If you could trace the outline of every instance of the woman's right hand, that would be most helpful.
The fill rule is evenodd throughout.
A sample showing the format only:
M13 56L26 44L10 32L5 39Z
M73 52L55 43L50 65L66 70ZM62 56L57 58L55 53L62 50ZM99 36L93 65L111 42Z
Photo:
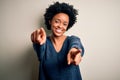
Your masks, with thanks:
M33 43L37 43L41 45L45 43L46 41L46 34L44 29L42 28L35 30L31 35L31 40Z

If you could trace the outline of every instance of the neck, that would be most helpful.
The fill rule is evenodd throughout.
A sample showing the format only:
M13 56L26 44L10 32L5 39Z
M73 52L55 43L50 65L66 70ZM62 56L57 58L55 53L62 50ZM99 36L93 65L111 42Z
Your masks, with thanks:
M51 37L51 39L54 44L61 44L59 43L63 42L63 40L67 37L65 35L58 37L54 36L53 34Z
M57 52L59 52L61 49L66 38L67 37L63 35L63 36L58 37L52 36L50 37L54 47Z

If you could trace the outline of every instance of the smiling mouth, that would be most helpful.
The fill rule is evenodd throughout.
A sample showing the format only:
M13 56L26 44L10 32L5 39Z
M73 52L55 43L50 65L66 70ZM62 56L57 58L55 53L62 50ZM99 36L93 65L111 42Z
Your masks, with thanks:
M56 29L56 32L61 33L63 31L60 29Z

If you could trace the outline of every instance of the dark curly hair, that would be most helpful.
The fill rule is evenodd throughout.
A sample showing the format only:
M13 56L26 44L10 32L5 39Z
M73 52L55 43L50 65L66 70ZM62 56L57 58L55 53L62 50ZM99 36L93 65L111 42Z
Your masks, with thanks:
M48 30L51 30L51 25L49 23L50 19L51 21L52 19L56 14L60 13L64 13L68 15L69 17L69 22L67 30L72 27L75 23L77 19L76 15L78 15L78 11L72 7L74 6L72 5L67 4L69 3L63 3L55 2L54 4L49 6L46 10L46 13L44 14L45 22L46 26Z

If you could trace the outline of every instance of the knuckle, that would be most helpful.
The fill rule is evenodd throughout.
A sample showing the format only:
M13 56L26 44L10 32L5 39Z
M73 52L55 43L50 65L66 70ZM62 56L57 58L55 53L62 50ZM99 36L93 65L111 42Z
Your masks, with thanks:
M38 36L36 39L37 42L40 42L40 38Z
M38 34L40 31L40 29L35 30L37 31Z

